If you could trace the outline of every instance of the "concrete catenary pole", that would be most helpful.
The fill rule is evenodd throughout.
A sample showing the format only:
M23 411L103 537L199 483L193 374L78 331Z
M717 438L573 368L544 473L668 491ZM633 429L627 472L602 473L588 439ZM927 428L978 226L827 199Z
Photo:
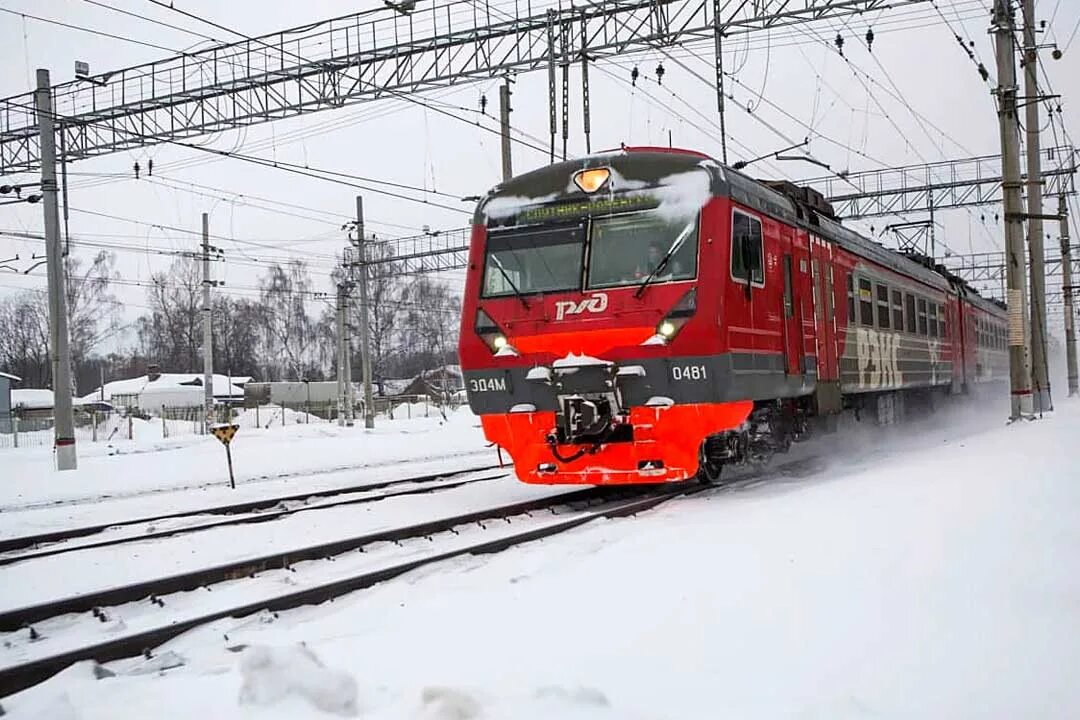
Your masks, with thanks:
M203 274L202 287L202 324L203 340L202 345L203 361L204 413L206 432L209 433L210 426L214 424L213 370L212 345L212 318L210 260L209 227L209 217L207 213L202 213L202 270Z
M1074 287L1072 277L1071 253L1066 196L1062 193L1059 197L1060 246L1062 268L1062 275L1065 333L1068 389L1068 393L1070 397L1077 395L1080 391L1078 387L1078 373L1075 322L1076 318L1073 300Z
M1006 271L1011 408L1010 419L1018 419L1032 411L1031 378L1026 347L1026 256L1023 238L1021 188L1017 108L1017 93L1014 50L1014 18L1009 0L995 0L992 16L992 29L995 39L998 85L996 91L1002 150L1003 189L1006 250Z
M1031 300L1031 356L1033 396L1033 409L1037 412L1052 410L1049 376L1047 364L1045 263L1043 213L1043 196L1040 143L1040 94L1037 76L1038 58L1034 8L1035 0L1023 0L1023 53L1025 108L1025 128L1027 156L1027 208L1028 218L1027 235L1030 258Z
M337 366L337 422L338 426L344 426L346 401L345 389L346 385L345 350L345 283L339 283L337 287L336 306Z
M77 461L72 402L72 379L67 312L66 281L60 231L54 118L49 70L38 69L36 75L35 103L39 130L42 174L41 187L44 211L44 223L47 259L51 366L54 397L55 447L58 469L62 471L77 469Z
M363 214L363 202L361 196L356 196L356 231L358 255L360 262L360 277L359 281L360 297L360 322L362 375L364 398L364 424L367 429L374 429L375 422L372 383L372 366L369 315L369 290L368 286L369 272Z
M345 379L345 426L350 427L354 426L355 410L355 399L352 367L351 363L353 350L351 334L351 327L348 316L348 294L346 294L346 304L344 334L344 357Z
M502 178L504 183L512 177L512 163L510 127L510 114L511 110L510 101L511 91L508 77L499 88L500 124L502 167Z

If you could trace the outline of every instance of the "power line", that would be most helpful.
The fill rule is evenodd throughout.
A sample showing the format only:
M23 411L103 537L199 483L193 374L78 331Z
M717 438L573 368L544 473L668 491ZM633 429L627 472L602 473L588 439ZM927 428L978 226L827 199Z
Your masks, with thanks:
M163 21L113 6L98 0L82 0L85 2L117 13L136 18L161 26L179 31L199 38L217 43L222 42L214 37Z
M0 7L0 12L34 20L40 22L51 24L82 32L138 45L175 54L182 54L172 48L159 45L90 28L83 27L51 19Z

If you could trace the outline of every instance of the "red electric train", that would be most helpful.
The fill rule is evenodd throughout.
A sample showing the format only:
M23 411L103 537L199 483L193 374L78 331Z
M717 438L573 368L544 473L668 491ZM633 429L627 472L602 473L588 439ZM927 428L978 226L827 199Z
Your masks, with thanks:
M925 258L893 252L843 227L819 193L784 182L759 182L698 152L668 148L631 147L539 168L500 184L481 200L474 215L459 351L469 401L488 438L512 457L518 477L527 483L635 484L718 478L724 464L766 458L804 436L811 423L826 424L845 409L869 415L884 424L897 420L907 404L967 390L974 384L1007 378L1006 311Z

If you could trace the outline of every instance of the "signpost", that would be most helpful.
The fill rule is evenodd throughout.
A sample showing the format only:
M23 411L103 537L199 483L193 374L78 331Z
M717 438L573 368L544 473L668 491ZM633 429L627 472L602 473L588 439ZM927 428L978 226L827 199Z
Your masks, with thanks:
M230 487L235 490L235 482L231 458L230 444L236 433L239 426L234 424L223 423L211 426L211 431L218 440L225 446L230 479Z

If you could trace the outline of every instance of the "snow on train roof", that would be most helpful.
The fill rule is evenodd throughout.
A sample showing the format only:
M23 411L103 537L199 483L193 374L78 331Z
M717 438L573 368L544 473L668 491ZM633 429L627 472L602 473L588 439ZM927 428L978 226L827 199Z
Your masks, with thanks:
M818 234L867 259L947 293L954 283L943 274L865 237L811 208L802 209L787 195L741 172L722 165L713 158L697 152L665 148L624 148L548 165L511 179L497 186L478 204L474 223L483 224L489 219L511 218L526 208L560 201L581 200L589 196L575 188L571 179L577 170L603 166L612 169L612 188L626 190L628 196L638 191L660 196L661 206L682 213L690 206L700 207L709 196L727 196L744 205ZM974 289L964 285L967 296L989 312L1003 312L1001 307L979 295ZM703 168L708 173L709 183L704 184Z

